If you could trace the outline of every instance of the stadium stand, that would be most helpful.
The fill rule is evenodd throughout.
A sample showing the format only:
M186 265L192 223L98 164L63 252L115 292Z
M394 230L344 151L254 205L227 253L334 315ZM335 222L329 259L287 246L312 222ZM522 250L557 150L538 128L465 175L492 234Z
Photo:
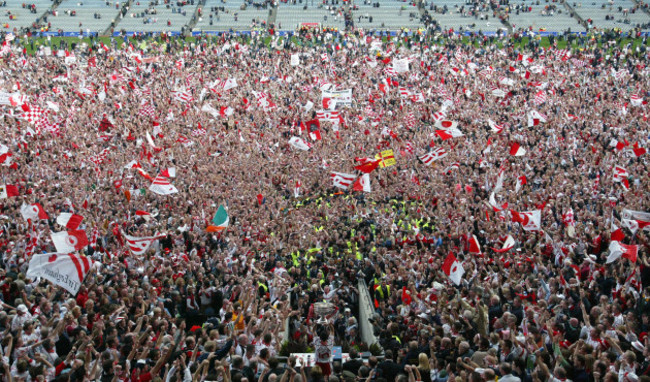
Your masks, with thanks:
M342 29L345 26L343 14L343 2L339 0L339 4L322 4L322 1L306 0L301 1L295 1L281 2L278 7L278 12L276 21L279 30L290 30L294 29L301 23L318 23L325 26Z
M600 28L619 28L624 30L628 30L639 27L648 31L650 24L650 16L639 9L635 3L630 0L601 1L595 2L573 3L573 7L578 14L590 25Z
M0 23L4 31L17 31L18 29L31 27L33 23L49 9L52 5L52 0L33 0L26 3L22 3L17 1L2 1L3 5L0 8Z
M353 13L354 26L373 29L383 29L416 28L421 25L419 8L412 3L396 0L380 1L382 2L366 0L364 2L356 1Z
M202 7L201 15L194 29L196 31L250 30L261 25L266 25L271 7L267 4L258 2L251 2L239 0L222 1L218 0L207 0Z
M77 31L102 33L107 28L118 13L120 7L119 3L109 2L102 0L63 0L58 6L51 16L47 16L51 31L57 31L70 32Z
M515 29L522 28L532 28L533 31L551 31L562 32L570 29L572 31L584 31L584 27L576 20L564 6L558 3L534 5L534 3L522 1L522 2L511 4L509 11L509 22Z
M116 31L119 30L145 32L157 32L180 31L185 27L190 20L196 6L193 0L186 5L180 6L175 2L165 2L161 0L154 1L133 1L126 14L116 27Z
M341 30L345 28L347 15L348 25L369 30L399 30L405 28L413 30L426 26L430 19L441 29L468 32L527 29L538 32L585 32L586 27L600 29L619 28L624 31L638 30L650 32L650 15L644 3L631 0L602 0L582 2L572 1L567 3L549 0L521 0L492 2L485 0L444 0L413 2L398 0L354 0L346 4L341 0L282 0L275 2L268 0L189 0L183 1L161 0L123 0L119 1L93 0L34 0L24 4L12 1L0 1L0 23L5 31L21 32L34 27L40 20L40 27L31 30L67 33L154 32L186 32L190 27L193 32L234 31L247 31L272 25L279 31L295 30L301 23L312 23ZM119 17L124 6L123 18Z

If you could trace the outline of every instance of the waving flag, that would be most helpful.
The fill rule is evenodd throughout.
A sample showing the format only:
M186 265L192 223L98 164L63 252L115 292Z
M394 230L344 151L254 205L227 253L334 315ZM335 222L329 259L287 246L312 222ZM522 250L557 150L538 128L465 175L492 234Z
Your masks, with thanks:
M519 213L512 210L511 209L512 219L513 222L519 222L524 230L529 231L541 231L541 210L537 210Z
M450 128L446 129L436 130L435 133L443 140L447 140L453 138L461 137L465 135L458 129L456 128Z
M90 270L94 262L83 255L77 255L70 253L46 253L44 254L36 254L31 257L28 270L26 274L27 277L33 279L41 277L65 289L73 295L77 293L86 276Z
M613 182L617 182L621 183L626 190L629 190L630 186L628 180L629 174L626 169L620 166L616 165L613 169Z
M9 197L14 197L19 195L18 187L14 185L2 184L0 184L0 199L5 199Z
M149 190L157 194L162 195L169 195L178 192L177 188L171 184L167 178L159 174L153 181L149 188Z
M638 245L628 245L624 244L619 241L611 241L609 248L609 254L606 262L607 264L611 263L622 257L627 259L634 264L637 260L638 254Z
M355 176L351 174L336 172L331 172L330 176L335 187L343 189L347 189L353 182L355 180Z
M508 235L500 249L496 248L492 248L495 252L499 253L503 253L508 251L512 249L514 247L515 243L515 242L514 238L510 235Z
M366 162L359 165L355 166L355 169L367 174L368 174L375 170L379 165L380 161L378 160L370 160Z
M499 134L503 132L504 126L498 124L491 120L488 120L488 123L490 127L492 132Z
M145 253L149 248L153 242L161 238L167 237L165 234L161 235L157 234L153 236L149 237L135 237L124 234L125 240L126 238L126 243L132 254L137 255L141 255Z
M353 190L356 191L371 192L370 179L368 172L357 179L353 185Z
M34 221L39 220L48 220L48 215L39 203L35 203L30 205L24 204L21 207L21 214L25 220L29 220Z
M465 271L461 263L457 261L457 260L453 253L450 252L446 258L443 264L442 269L443 271L455 285L459 285L461 283L462 277Z
M208 232L220 232L224 230L228 227L229 223L229 216L226 210L223 205L220 205L212 221L213 225L207 227Z
M543 90L541 90L535 95L534 100L535 104L539 105L545 103L547 100L547 96L545 91Z
M379 167L383 168L392 166L396 164L396 159L395 161L394 153L392 149L388 149L390 150L385 150L377 154L376 153L375 159L379 161Z
M426 165L430 165L435 161L443 158L447 156L449 154L441 147L439 147L434 149L430 152L419 157L418 158L422 163Z
M77 230L83 219L82 216L71 213L62 213L57 217L56 222L69 230Z
M81 250L86 247L89 243L85 231L81 230L69 230L71 231L53 232L51 235L52 240L58 252L65 253L69 253Z
M188 103L193 101L194 100L191 93L187 91L183 90L178 90L180 91L176 91L172 92L172 95L173 99L179 102L184 103Z
M294 136L290 138L289 143L291 146L295 148L300 150L305 151L309 150L311 146L306 141L301 138Z
M523 186L527 184L527 179L525 175L521 175L523 176L519 176L516 181L516 187L515 192L518 193L520 193L519 192Z
M434 125L436 128L445 130L448 129L457 129L458 125L458 123L454 121L446 120L441 120L437 121Z
M526 154L526 150L517 142L513 142L510 147L510 152L509 150L510 155L515 156L522 156Z

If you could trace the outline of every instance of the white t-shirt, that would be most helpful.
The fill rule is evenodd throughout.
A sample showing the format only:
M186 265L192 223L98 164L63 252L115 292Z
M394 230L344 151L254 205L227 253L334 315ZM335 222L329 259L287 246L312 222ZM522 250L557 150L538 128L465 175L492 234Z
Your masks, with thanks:
M327 343L323 343L320 338L316 338L313 343L315 351L315 358L317 363L327 363L331 362L332 358L332 354L334 342L333 336L330 336L326 342Z

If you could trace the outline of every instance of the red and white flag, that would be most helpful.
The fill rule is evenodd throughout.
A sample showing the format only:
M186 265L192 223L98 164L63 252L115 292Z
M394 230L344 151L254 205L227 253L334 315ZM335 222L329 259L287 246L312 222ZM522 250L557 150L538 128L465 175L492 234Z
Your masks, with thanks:
M457 129L458 125L458 122L449 120L447 120L441 119L443 120L439 120L433 125L438 129Z
M157 194L162 195L168 195L173 194L178 192L177 188L171 184L167 178L159 174L153 181L149 188L149 190Z
M613 262L617 260L621 257L628 259L630 262L634 263L637 261L638 253L638 245L628 245L624 244L619 241L611 241L609 248L609 254L606 263L608 264Z
M639 229L646 230L650 230L650 221L646 221L637 219L628 219L624 217L621 221L622 226L623 226L631 231L634 236Z
M83 219L83 217L79 215L71 213L61 213L56 220L57 224L61 225L69 230L77 230L81 223Z
M53 232L51 235L52 240L58 252L63 253L69 253L81 250L86 247L89 243L85 231L81 230L70 230L72 231Z
M516 181L516 190L515 188L516 193L520 193L519 192L523 186L523 185L527 184L527 180L525 175L521 175L523 176L519 176Z
M435 148L430 152L428 153L418 157L418 158L422 163L426 165L430 165L435 161L443 158L447 156L449 154L441 147L437 147L439 148Z
M629 182L628 180L629 174L626 169L620 166L616 165L613 169L613 182L619 182L627 189L629 189Z
M85 256L71 253L46 253L42 254L35 254L31 257L26 275L29 279L43 278L65 289L73 295L76 295L86 276L92 268L94 262Z
M152 214L146 211L138 210L136 210L135 215L142 218L147 222L149 221L157 216L157 214Z
M356 177L354 175L345 173L336 172L332 172L330 175L334 186L338 188L345 189L346 189L352 184Z
M188 103L194 101L193 97L191 93L191 92L184 90L178 90L180 91L176 91L172 92L172 95L173 99L179 102L184 103Z
M526 150L517 142L513 142L510 147L510 152L509 150L510 155L515 156L522 156L526 154Z
M332 122L337 123L341 120L339 119L340 115L339 111L317 111L317 112L316 116L319 121L326 122Z
M176 177L176 168L174 167L170 168L167 168L161 171L160 175L168 178L172 178Z
M541 210L537 210L525 212L517 212L510 210L512 217L512 221L517 222L521 224L523 229L527 231L541 231Z
M499 134L503 132L504 128L504 126L503 125L499 125L493 121L489 119L488 122L492 132Z
M5 199L9 197L14 197L19 196L19 194L18 187L14 185L4 184L0 184L0 199Z
M464 136L464 135L459 129L455 128L450 128L446 129L436 130L435 133L443 140L447 140L452 138L456 138Z
M643 103L643 98L636 94L632 94L630 97L630 104L633 106L637 107L642 105Z
M296 149L303 150L301 151L306 151L310 149L311 148L310 144L303 139L299 137L294 136L290 138L289 143L290 145Z
M21 214L25 220L30 220L33 222L37 220L48 220L48 215L39 203L35 203L30 205L24 204L21 207Z
M535 95L534 100L535 104L540 105L546 102L547 100L547 96L545 91L543 90L541 90Z
M442 269L443 271L455 285L459 285L461 283L462 277L465 271L462 265L456 258L453 253L450 252L446 258L443 264Z
M528 127L536 126L540 124L541 123L547 123L546 116L534 110L531 110L528 114Z
M562 219L565 226L575 226L575 218L574 213L572 208L568 208L570 209L562 215Z
M365 173L354 182L353 186L353 190L356 191L371 192L370 179L369 174Z
M472 254L481 254L481 250L480 245L476 236L472 235L469 239L469 253Z
M505 240L501 248L492 248L495 252L499 253L503 253L508 251L512 249L514 247L515 243L515 242L514 238L510 235L508 235Z
M135 237L124 234L125 239L128 247L132 254L137 255L141 255L145 253L149 248L153 242L161 238L167 237L165 235L156 235L149 237Z

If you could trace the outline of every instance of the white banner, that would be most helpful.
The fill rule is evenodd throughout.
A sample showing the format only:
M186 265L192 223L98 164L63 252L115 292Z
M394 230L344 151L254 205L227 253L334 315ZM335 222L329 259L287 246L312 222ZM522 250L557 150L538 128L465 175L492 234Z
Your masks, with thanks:
M340 104L351 105L352 101L352 89L348 89L344 90L337 91L323 90L322 93L322 99L329 99L336 102L336 104Z
M26 276L32 279L41 277L67 290L73 295L77 293L86 275L94 263L86 257L82 255L54 253L46 253L44 254L34 254L29 263L29 267Z

